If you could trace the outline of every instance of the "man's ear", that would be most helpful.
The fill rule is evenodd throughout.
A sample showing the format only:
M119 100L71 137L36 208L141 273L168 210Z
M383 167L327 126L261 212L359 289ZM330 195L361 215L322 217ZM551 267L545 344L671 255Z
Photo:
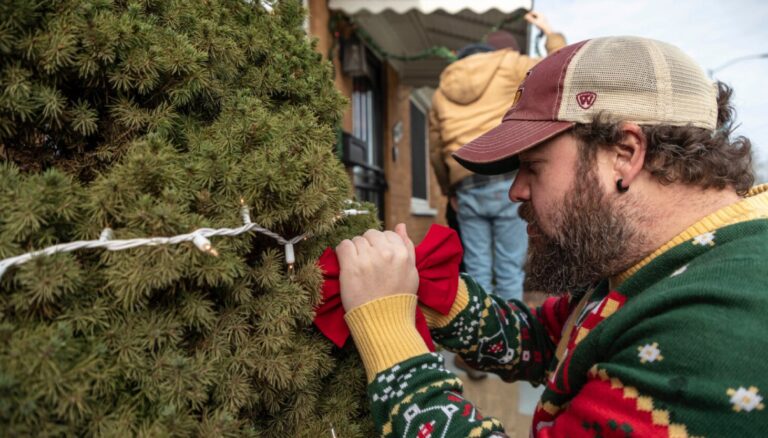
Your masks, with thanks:
M620 128L622 135L621 140L616 144L612 146L612 150L615 154L614 171L616 182L621 178L623 187L629 187L636 179L642 170L644 165L647 148L647 141L641 127L634 123L625 122L621 124Z

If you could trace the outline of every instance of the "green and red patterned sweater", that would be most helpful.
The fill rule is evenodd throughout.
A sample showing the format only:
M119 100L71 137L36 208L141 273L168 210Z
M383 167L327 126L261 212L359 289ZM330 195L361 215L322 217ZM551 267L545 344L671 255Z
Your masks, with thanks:
M517 301L507 302L486 293L469 278L463 276L453 308L447 317L423 308L435 340L476 367L499 374L505 380L526 380L547 385L533 417L532 437L768 436L768 413L764 398L768 390L768 185L754 188L748 197L701 220L621 276L607 281L582 297L566 296L549 299L534 311ZM444 368L440 355L429 352L414 326L415 295L394 295L353 309L346 317L366 368L373 417L382 437L473 437L504 436L503 425L493 418L484 417L462 394L462 381Z

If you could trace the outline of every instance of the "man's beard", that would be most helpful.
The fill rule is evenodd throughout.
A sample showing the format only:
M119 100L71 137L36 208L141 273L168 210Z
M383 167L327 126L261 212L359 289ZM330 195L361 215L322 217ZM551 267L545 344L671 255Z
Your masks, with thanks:
M540 226L530 203L526 202L520 208L520 216L534 226L538 233L529 240L528 255L524 269L526 274L524 289L559 294L567 292L580 293L593 286L602 279L623 272L642 258L645 238L631 223L638 223L635 219L630 223L630 214L637 214L637 210L622 202L610 202L603 193L595 174L589 171L585 177L577 181L571 194L555 212L553 223L554 236L547 235Z

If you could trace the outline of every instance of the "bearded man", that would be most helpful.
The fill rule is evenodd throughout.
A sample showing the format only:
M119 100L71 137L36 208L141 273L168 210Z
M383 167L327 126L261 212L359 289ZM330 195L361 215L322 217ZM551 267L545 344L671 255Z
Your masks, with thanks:
M768 415L763 398L768 389L768 198L768 186L752 187L750 141L732 136L731 90L722 84L712 84L699 66L676 47L657 41L633 37L609 37L584 41L561 49L533 68L500 125L455 153L456 160L473 172L494 174L520 168L509 193L510 200L523 203L519 214L528 222L529 250L526 271L528 287L554 294L540 308L530 309L517 300L507 302L484 292L470 277L462 277L454 306L446 316L424 308L434 339L475 367L496 373L506 380L526 380L547 385L533 417L533 437L578 436L763 436L768 434ZM502 424L478 414L471 402L461 397L461 382L443 368L438 355L430 354L413 325L418 283L413 247L402 224L393 232L370 231L337 247L341 269L341 292L347 320L367 370L372 410L381 436L503 436Z

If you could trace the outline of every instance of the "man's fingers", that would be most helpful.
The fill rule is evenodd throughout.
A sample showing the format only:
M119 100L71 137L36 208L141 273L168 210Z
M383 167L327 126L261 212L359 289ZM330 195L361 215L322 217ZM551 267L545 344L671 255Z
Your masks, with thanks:
M336 256L339 260L339 266L343 269L346 265L354 260L358 257L357 247L350 239L346 239L341 241L336 247Z
M371 250L384 260L391 261L398 252L398 247L402 249L402 242L400 237L390 231L385 231L369 230L364 235L371 245Z
M365 237L361 236L357 236L352 239L352 241L356 248L358 254L362 254L366 253L371 248L371 244L369 242Z
M395 233L399 235L399 236L405 244L408 249L409 255L415 261L415 247L412 241L409 237L407 233L407 229L405 223L401 223L396 225L395 229Z
M458 212L459 208L458 201L458 197L455 195L449 197L449 199L451 206L455 212Z
M350 239L345 239L337 245L336 249L336 253L339 259L340 260L356 256L357 254L357 250L355 245Z
M390 242L397 245L403 244L406 242L402 239L401 235L395 232L391 231L385 231L384 234L385 238Z
M540 25L544 23L544 19L542 15L536 12L531 11L533 12L530 12L525 15L525 19L532 24L539 26Z
M370 229L364 233L363 236L369 242L371 246L379 246L383 244L386 244L387 240L383 232L374 229Z
M525 20L534 25L547 35L549 35L552 31L546 18L540 13L534 12L536 11L531 11L525 15Z
M400 236L400 237L404 243L408 244L413 245L413 244L407 233L407 228L405 224L404 223L400 223L396 225L395 229L395 233Z

